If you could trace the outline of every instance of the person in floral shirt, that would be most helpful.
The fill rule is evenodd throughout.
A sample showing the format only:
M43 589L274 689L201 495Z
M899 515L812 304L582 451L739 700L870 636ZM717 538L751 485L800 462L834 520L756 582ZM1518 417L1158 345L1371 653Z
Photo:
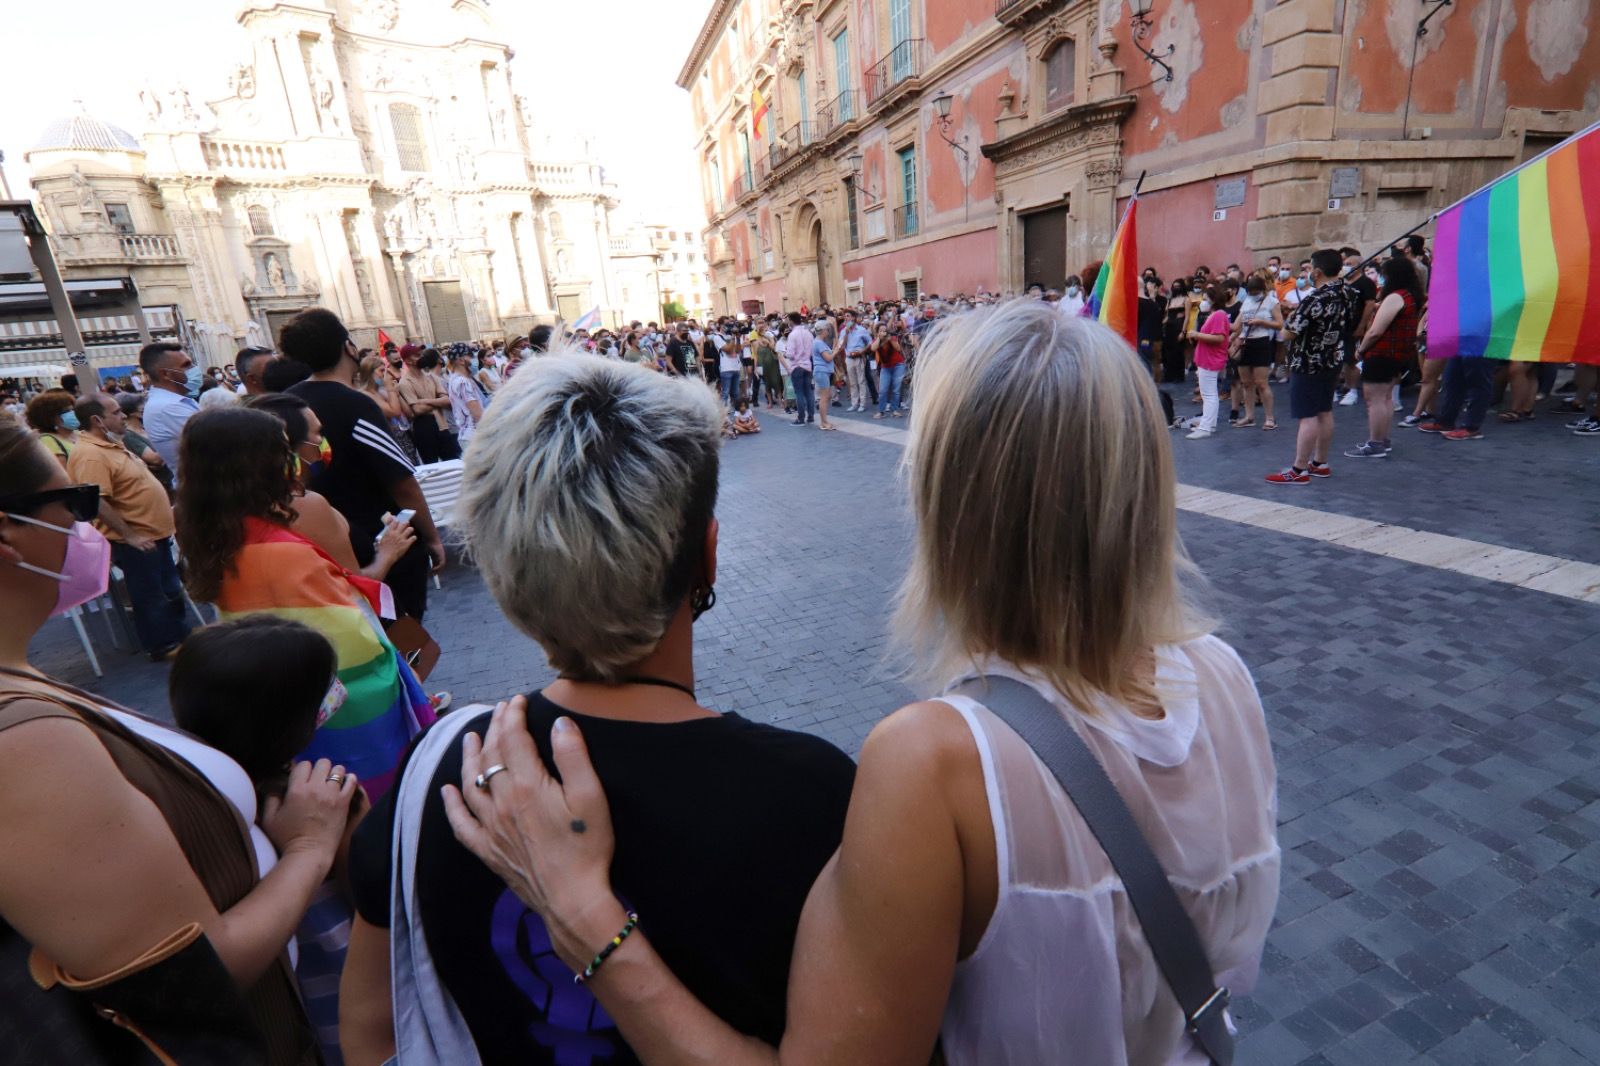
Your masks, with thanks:
M1357 294L1338 278L1342 265L1338 251L1326 248L1311 255L1311 289L1285 321L1284 334L1288 342L1291 416L1298 420L1295 460L1290 467L1266 477L1273 484L1307 484L1314 477L1329 477L1332 471L1327 462L1334 426L1332 408L1339 371L1344 362L1359 306Z

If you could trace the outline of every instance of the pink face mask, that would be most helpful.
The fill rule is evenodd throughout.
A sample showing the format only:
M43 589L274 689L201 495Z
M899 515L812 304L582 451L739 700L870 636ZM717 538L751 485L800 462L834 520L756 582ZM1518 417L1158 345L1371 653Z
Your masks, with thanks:
M70 527L62 527L17 514L9 514L10 519L63 533L68 537L67 546L60 573L22 562L16 564L19 568L53 578L60 583L53 615L63 614L105 593L108 586L111 551L110 543L95 527L79 520Z

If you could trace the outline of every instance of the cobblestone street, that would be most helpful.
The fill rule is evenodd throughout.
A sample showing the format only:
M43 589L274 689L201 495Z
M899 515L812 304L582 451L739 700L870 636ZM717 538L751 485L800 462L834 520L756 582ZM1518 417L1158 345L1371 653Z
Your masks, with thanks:
M1559 561L1600 562L1600 444L1562 431L1566 417L1541 412L1533 424L1490 425L1486 440L1457 444L1399 429L1392 459L1344 460L1341 451L1364 437L1364 411L1340 407L1332 479L1301 487L1271 487L1261 476L1288 463L1295 431L1222 430L1209 441L1174 440L1183 484L1267 502L1239 521L1186 508L1179 523L1189 550L1212 585L1207 598L1225 636L1255 671L1277 754L1285 879L1258 989L1237 1003L1242 1064L1574 1064L1600 1062L1600 900L1600 571ZM847 431L828 435L765 416L762 435L730 442L724 452L718 606L697 627L700 698L711 707L823 735L853 753L875 721L912 697L890 658L885 627L911 533L897 470L904 422L835 415ZM445 650L430 686L452 690L458 706L540 686L551 677L536 646L501 619L472 568L455 561L432 599L427 624ZM110 648L102 619L87 619L107 676L94 678L67 623L49 622L34 648L37 667L150 713L166 716L165 668ZM1487 560L1512 547L1556 560L1521 558L1515 573L1467 561L1423 563L1385 546L1408 530L1477 542ZM1282 503L1322 513L1326 523L1271 529ZM1401 531L1352 541L1337 518L1366 520Z

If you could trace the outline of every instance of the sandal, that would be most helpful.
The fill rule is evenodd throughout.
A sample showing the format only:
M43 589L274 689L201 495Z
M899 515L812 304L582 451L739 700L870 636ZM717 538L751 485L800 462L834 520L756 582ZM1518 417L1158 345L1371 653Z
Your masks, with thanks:
M1256 426L1256 421L1253 418L1232 423L1233 428L1246 428Z
M1532 420L1532 413L1521 413L1513 411L1500 412L1497 419L1503 423L1515 423Z
M1267 419L1262 426L1262 430L1267 431L1276 430L1278 427L1274 419Z

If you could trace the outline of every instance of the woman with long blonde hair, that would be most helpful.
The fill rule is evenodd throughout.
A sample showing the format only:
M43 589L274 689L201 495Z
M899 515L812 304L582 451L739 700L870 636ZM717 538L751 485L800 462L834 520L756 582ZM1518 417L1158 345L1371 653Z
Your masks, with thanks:
M589 987L643 1062L925 1064L937 1043L952 1066L1077 1061L1099 1066L1204 1062L1133 912L1124 885L1069 797L1021 737L978 700L951 690L976 676L1012 678L1034 690L1103 765L1193 923L1217 982L1238 993L1252 986L1275 905L1280 857L1275 834L1275 773L1261 705L1247 668L1190 604L1179 579L1192 571L1177 540L1174 467L1157 393L1136 353L1105 327L1023 300L953 318L937 329L921 352L918 395L905 460L917 533L894 628L944 695L901 708L874 728L863 748L840 851L814 884L797 930L785 1032L778 1050L729 1028L691 997L650 946L648 914L629 915L611 890L608 806L576 726L557 720L551 735L556 784L525 731L520 703L502 704L482 749L468 741L461 790L445 789L455 833L545 919L556 951Z

